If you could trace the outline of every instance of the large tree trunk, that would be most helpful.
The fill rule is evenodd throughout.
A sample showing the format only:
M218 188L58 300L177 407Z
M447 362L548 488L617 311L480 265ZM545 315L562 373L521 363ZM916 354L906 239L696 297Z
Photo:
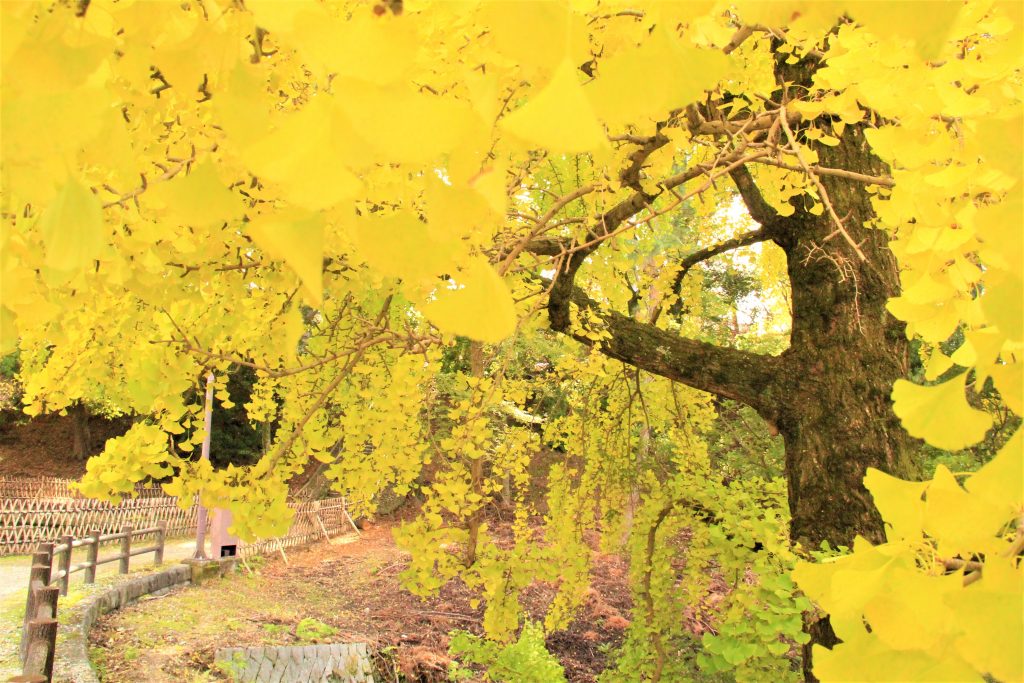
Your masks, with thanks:
M816 548L824 541L849 546L859 534L874 543L885 541L882 522L862 479L870 466L907 479L917 472L907 447L909 438L892 411L890 395L893 382L908 373L908 346L903 326L884 308L888 299L900 293L897 266L884 231L866 227L874 217L869 196L858 182L822 176L821 180L844 232L828 210L817 216L801 211L794 226L775 240L785 250L793 299L793 322L790 347L783 355L784 371L775 378L776 391L786 399L775 405L773 419L785 441L787 478L792 539L807 548ZM820 146L820 164L871 175L882 175L887 170L870 152L861 127L849 127L835 148ZM827 618L807 624L812 640L804 649L804 679L813 682L811 650L814 644L830 647L838 643Z
M821 204L812 208L809 196L795 197L793 216L782 217L763 199L749 171L742 165L729 171L758 229L695 253L679 262L683 274L697 263L740 245L771 239L785 251L792 292L793 320L790 349L775 358L689 340L654 325L603 310L574 284L575 274L604 237L653 201L636 178L647 156L666 141L655 135L631 157L633 164L622 173L623 185L636 188L636 193L609 209L590 230L587 247L574 249L559 271L549 293L548 311L552 329L571 335L570 303L591 308L606 324L611 337L598 343L602 352L646 371L750 405L784 436L792 540L814 550L825 540L833 546L851 544L857 535L876 543L884 540L883 524L862 481L869 466L907 479L917 473L907 447L910 440L892 411L890 395L893 382L908 373L908 346L903 327L885 308L887 300L899 294L898 268L885 232L870 227L875 217L863 176L885 176L886 166L872 154L860 125L846 125L836 146L817 145L818 166L863 174L852 178L824 174L816 175ZM775 65L780 90L771 99L786 103L794 86L800 94L813 90L814 56L789 66L783 53ZM837 641L826 619L807 625L813 642L829 647ZM536 253L558 253L564 244L538 242ZM678 185L704 171L697 168L671 178ZM813 680L809 645L804 656L805 678Z
M816 216L801 205L793 216L781 219L764 203L746 170L734 177L752 216L764 226L755 236L772 239L785 251L792 290L793 320L790 349L774 358L697 342L619 314L603 311L570 281L552 289L549 312L553 328L570 334L569 303L592 307L605 322L612 337L599 343L604 353L652 373L751 405L784 436L792 539L807 549L817 549L823 540L833 545L850 545L858 534L875 543L885 540L882 522L862 481L869 466L908 479L916 472L907 448L909 439L893 412L889 396L894 381L907 375L908 346L903 327L885 308L886 301L900 292L897 266L884 231L868 227L875 216L862 182L835 177L821 177L834 213L842 220L842 232L828 209ZM873 175L886 171L870 152L859 126L847 126L838 146L819 148L820 165ZM837 641L826 619L808 624L813 643L831 647ZM813 680L809 644L804 659L806 680Z
M868 195L857 181L823 177L822 181L836 214L843 218L844 237L827 210L820 216L799 212L792 227L774 240L786 251L793 301L793 323L790 348L782 355L783 370L773 380L775 394L781 399L768 411L786 443L786 473L792 517L792 538L806 547L816 547L822 542L849 545L857 534L877 543L884 539L881 521L862 482L868 466L905 477L914 472L906 446L908 437L892 411L889 397L893 382L908 372L908 346L903 326L886 311L886 301L900 292L897 268L884 231L865 227L874 216ZM879 162L870 154L860 128L849 127L836 148L820 147L820 164L872 175L885 173Z

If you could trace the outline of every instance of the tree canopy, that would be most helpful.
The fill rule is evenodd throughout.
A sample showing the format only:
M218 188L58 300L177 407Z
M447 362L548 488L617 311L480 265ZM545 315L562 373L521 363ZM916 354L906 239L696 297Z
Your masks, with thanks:
M488 634L504 641L522 625L517 593L537 578L559 583L544 627L556 630L584 597L592 537L631 556L637 615L614 674L627 680L676 680L690 663L678 614L714 573L755 570L762 579L738 584L720 634L705 639L699 663L707 671L732 670L742 678L795 675L784 657L810 608L788 573L798 561L853 551L819 564L800 564L791 577L831 618L807 629L821 646L816 673L836 680L870 657L884 678L1020 678L1022 480L1019 432L984 470L966 479L940 466L931 483L916 479L914 439L952 451L981 442L993 420L977 399L984 390L1018 417L1023 413L1022 6L1014 2L514 2L192 0L154 3L108 0L2 3L2 352L19 351L24 400L30 415L88 401L148 417L91 461L81 490L97 497L130 495L136 480L166 478L165 489L231 509L242 536L277 534L288 522L287 481L314 460L362 513L372 511L381 490L422 496L422 513L399 534L413 554L406 585L428 593L458 576L480 591ZM239 365L255 371L246 411L250 421L275 425L272 444L254 465L217 469L189 455L203 437L198 388L207 369L217 373L217 401L232 407L227 371ZM784 476L726 476L707 451L719 400L734 400L758 413L786 444ZM706 325L711 309L753 285L768 304L747 330L724 334ZM511 535L490 527L486 513L498 501L510 509ZM560 453L539 472L538 451ZM910 378L911 352L925 373Z

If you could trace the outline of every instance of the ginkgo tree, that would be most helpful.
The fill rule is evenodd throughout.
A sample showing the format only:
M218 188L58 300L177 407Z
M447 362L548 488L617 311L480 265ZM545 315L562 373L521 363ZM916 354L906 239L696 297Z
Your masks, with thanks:
M677 452L659 465L683 477L662 488L646 449L671 437L697 454L702 399L681 384L749 405L785 440L789 538L800 550L885 542L888 513L868 472L913 479L913 437L950 450L981 441L991 420L968 400L990 380L1008 409L1022 413L1021 12L1019 4L992 2L617 2L358 2L197 0L181 3L79 0L2 4L2 346L20 349L27 411L39 414L93 398L152 418L91 462L82 490L101 497L129 492L135 479L175 472L167 490L232 508L241 534L271 535L287 524L286 481L312 458L324 461L337 486L369 509L379 489L418 487L425 463L435 470L421 517L402 534L419 551L410 583L424 592L461 575L487 597L489 631L504 636L519 624L513 594L547 558L529 525L528 466L538 435L494 420L495 413L527 407L529 383L509 375L509 342L550 328L636 370L666 402L623 436L633 484L614 486L617 469L567 464L551 482L548 517L585 518L588 502L603 498L605 521L619 503L636 508L637 565L650 564L684 518L708 473ZM692 305L701 263L755 244L767 264L781 250L790 291L790 346L778 356L693 339ZM204 436L188 393L205 369L224 370L235 363L257 374L249 417L280 424L271 452L253 467L220 470L158 445L175 433L186 450ZM447 434L433 434L419 410L437 397L436 370L455 337L474 339ZM490 538L482 512L501 495L516 500L516 542L511 550ZM945 566L992 554L985 545L944 546L942 526L920 526ZM585 554L580 534L552 523L547 537L565 558ZM608 367L593 359L570 366L612 398ZM930 385L907 381L911 337L922 342ZM642 658L647 676L659 679L671 659L660 636ZM554 438L597 464L611 452L572 443L587 427L579 423ZM579 602L579 577L552 607L551 629ZM661 240L684 210L698 229L684 243ZM807 584L808 595L845 620L857 606L831 604L826 589ZM723 206L747 215L736 230L709 229ZM808 625L815 642L832 646L837 636L824 618ZM972 670L1014 677L988 659L965 657ZM1019 533L1019 501L993 535ZM638 596L650 598L658 575L638 569ZM1018 546L1007 563L1020 600ZM959 330L966 341L950 356L941 345ZM1019 439L1005 446L1000 459L1021 459ZM945 477L926 493L962 490ZM563 565L568 577L587 573L582 561ZM657 634L661 618L651 612L644 622ZM632 258L632 279L614 280ZM221 371L217 399L230 401Z

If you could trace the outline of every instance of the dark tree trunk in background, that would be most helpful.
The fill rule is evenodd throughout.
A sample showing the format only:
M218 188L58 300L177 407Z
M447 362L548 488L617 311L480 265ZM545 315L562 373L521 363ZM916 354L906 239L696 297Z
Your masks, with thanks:
M862 479L870 466L908 479L917 473L908 451L909 438L893 413L889 397L893 382L908 373L908 346L903 326L884 309L887 299L900 293L897 268L884 231L863 227L873 216L868 195L855 182L821 178L851 240L857 244L865 259L839 234L827 211L819 217L801 214L793 230L776 240L786 253L793 298L793 324L790 348L782 355L784 370L774 381L780 398L770 415L784 439L792 538L810 550L825 541L849 546L858 534L875 543L884 541L883 525ZM861 129L850 127L837 147L819 149L820 164L875 175L885 172L868 152ZM804 649L804 679L813 681L811 649L815 643L831 648L837 641L827 618L807 625L812 641Z
M72 451L73 457L77 460L84 460L89 457L91 449L91 432L89 424L89 411L83 402L77 401L67 410L72 419Z

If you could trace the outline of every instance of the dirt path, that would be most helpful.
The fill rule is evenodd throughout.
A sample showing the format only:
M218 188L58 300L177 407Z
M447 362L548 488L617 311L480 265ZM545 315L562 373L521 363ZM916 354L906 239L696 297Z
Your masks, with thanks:
M222 673L216 673L215 652L221 648L300 646L316 643L367 643L383 680L448 681L450 632L455 628L480 633L484 607L474 601L479 596L457 580L424 601L402 589L398 575L409 566L409 555L394 544L391 521L367 526L361 535L336 538L287 551L287 561L274 552L231 578L206 582L154 600L143 601L100 618L90 634L91 653L109 683L179 683L192 680L225 680ZM549 637L548 646L565 668L571 683L594 683L607 662L605 650L621 644L631 608L627 563L619 557L594 554L595 577L579 615L568 628ZM529 619L541 620L555 594L554 584L538 583L523 593L523 606Z
M4 564L0 565L0 600L4 600L8 596L18 592L22 592L26 589L29 572L29 558L25 557L23 563L15 564Z
M31 561L31 557L27 555L0 558L0 602L9 596L26 591ZM168 539L164 554L164 563L172 563L192 556L195 548L194 539L179 539ZM153 554L144 554L131 559L131 569L143 568L152 565ZM104 576L118 572L118 563L111 562L100 566L97 571L97 576ZM70 583L73 586L84 582L84 573L79 572L72 575ZM101 552L101 560L107 553L113 553L115 549L111 548L105 553ZM73 562L81 561L76 552Z

